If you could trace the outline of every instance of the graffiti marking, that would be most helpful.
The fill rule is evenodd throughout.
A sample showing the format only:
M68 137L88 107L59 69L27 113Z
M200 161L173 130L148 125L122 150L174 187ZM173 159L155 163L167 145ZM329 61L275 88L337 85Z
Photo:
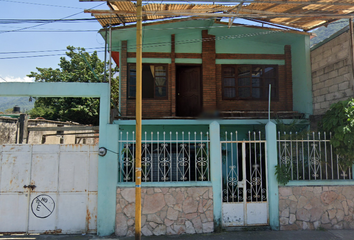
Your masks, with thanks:
M39 195L32 200L31 207L32 213L38 218L46 218L50 216L53 212L55 208L55 204L54 200L48 195L42 194L40 195Z

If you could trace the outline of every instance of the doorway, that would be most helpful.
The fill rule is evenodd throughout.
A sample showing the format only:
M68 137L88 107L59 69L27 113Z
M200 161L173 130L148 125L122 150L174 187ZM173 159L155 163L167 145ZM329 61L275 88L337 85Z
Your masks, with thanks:
M202 106L201 83L201 66L177 66L176 71L176 78L177 82L176 93L176 112L177 116L190 117L195 117L200 115Z

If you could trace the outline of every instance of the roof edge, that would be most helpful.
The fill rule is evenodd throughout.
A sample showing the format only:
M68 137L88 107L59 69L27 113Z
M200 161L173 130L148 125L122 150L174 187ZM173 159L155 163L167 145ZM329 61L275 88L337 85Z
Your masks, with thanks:
M310 48L310 51L312 51L322 46L335 38L348 31L349 31L349 25L336 32L327 38L318 43L314 45Z

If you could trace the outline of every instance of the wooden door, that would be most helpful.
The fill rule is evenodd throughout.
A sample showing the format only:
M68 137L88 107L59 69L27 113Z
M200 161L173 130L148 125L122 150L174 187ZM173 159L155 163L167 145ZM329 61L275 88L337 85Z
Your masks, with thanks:
M184 116L189 117L198 116L201 112L201 71L200 67L192 67L181 67L177 68L177 104L176 108L177 112L177 116Z

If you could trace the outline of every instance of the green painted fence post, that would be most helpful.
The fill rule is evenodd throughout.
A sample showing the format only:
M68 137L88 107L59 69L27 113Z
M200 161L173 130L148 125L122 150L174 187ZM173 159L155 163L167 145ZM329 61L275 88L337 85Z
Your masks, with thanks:
M276 179L275 172L275 167L278 161L277 150L276 126L277 125L272 122L268 122L265 128L266 132L267 152L268 185L268 192L269 214L270 226L272 230L279 230L279 202L278 183Z

